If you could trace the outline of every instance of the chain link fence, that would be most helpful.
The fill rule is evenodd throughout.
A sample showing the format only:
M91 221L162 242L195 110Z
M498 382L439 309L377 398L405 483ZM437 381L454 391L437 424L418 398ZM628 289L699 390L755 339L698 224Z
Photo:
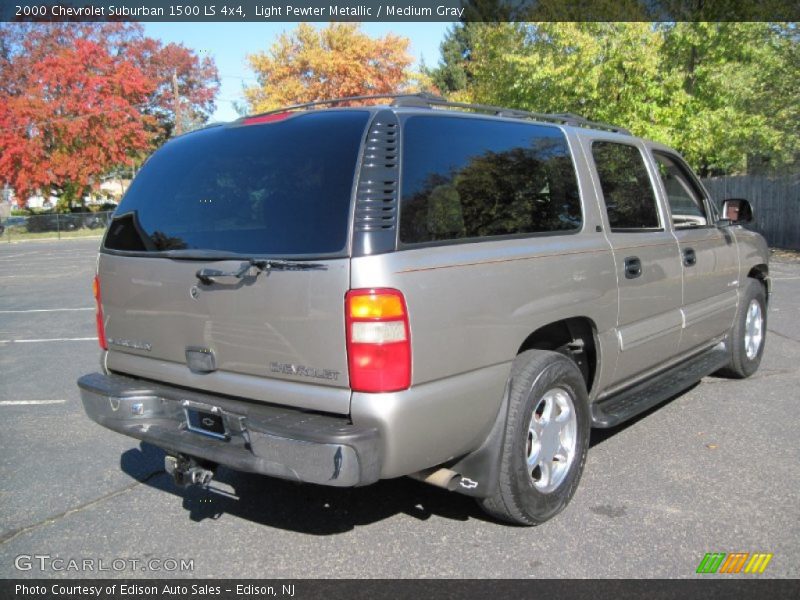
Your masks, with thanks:
M57 238L101 236L111 220L114 211L74 213L64 214L57 213L26 216L9 216L0 223L0 240L10 242L15 240L45 238Z

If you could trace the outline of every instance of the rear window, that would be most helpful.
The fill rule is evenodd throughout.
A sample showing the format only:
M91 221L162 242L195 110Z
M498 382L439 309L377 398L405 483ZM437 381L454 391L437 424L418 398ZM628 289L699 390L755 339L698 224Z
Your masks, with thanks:
M211 128L174 140L155 153L137 176L117 210L105 241L106 249L145 252L176 250L208 250L260 255L316 255L341 253L346 246L352 189L359 148L369 115L366 111L337 111L301 115L269 124Z
M522 123L458 117L423 117L408 118L403 131L403 163L400 238L403 243L428 243L438 241L578 230L583 220L575 171L564 135L558 128Z

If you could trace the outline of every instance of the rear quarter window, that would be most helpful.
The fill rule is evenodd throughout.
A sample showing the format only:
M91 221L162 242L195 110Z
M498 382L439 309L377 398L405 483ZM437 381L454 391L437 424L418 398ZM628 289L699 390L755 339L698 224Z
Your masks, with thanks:
M532 124L471 118L414 116L405 121L403 132L400 227L400 242L407 244L425 243L473 238L574 231L580 228L582 221L580 200L575 171L566 139L560 129Z

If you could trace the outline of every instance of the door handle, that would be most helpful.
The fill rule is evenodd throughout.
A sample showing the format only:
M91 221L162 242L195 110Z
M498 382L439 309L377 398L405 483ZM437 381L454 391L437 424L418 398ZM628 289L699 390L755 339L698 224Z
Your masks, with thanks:
M640 276L642 272L642 268L640 259L635 256L624 258L625 277L628 279L632 279L636 278Z
M688 267L694 266L697 262L696 255L695 251L691 248L686 248L683 253L683 264Z

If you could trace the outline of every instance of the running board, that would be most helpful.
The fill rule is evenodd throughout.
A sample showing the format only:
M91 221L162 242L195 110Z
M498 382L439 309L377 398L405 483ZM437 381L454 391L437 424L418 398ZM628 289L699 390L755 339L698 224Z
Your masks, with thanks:
M706 376L726 366L730 360L730 355L726 345L722 342L712 348L694 356L660 373L614 395L595 402L592 406L592 427L607 428L613 427L645 411L679 393Z

